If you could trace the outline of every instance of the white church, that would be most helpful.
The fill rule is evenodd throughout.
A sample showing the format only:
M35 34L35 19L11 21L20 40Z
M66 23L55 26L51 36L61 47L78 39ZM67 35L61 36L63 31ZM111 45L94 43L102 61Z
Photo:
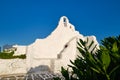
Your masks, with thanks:
M61 17L57 27L56 28L49 36L43 39L37 39L31 44L27 46L14 45L13 47L17 48L16 49L15 54L13 55L17 55L26 54L26 59L23 61L22 61L18 59L17 61L16 59L16 63L15 63L14 59L12 62L11 60L11 65L13 61L14 61L14 64L16 64L16 66L18 66L14 72L12 73L21 73L19 72L25 73L29 72L46 71L51 71L57 73L59 73L61 69L61 65L62 66L66 68L67 68L67 65L70 64L70 60L74 60L77 56L78 55L80 55L76 47L77 47L77 42L79 39L86 40L87 40L87 38L91 41L93 40L95 46L97 43L97 48L99 48L99 45L97 41L95 36L84 36L77 31L75 29L74 25L72 25L69 21L67 17L63 16L64 17ZM19 63L20 61L20 65ZM1 70L0 72L1 74ZM9 70L8 72L10 72Z

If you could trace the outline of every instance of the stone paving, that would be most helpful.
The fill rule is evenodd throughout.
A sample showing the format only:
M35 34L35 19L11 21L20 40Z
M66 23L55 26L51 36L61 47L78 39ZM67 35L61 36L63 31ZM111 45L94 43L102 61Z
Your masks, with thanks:
M0 76L0 80L53 80L53 78L58 77L62 79L60 80L65 80L60 74L46 73L33 73L31 74L20 74L6 75Z

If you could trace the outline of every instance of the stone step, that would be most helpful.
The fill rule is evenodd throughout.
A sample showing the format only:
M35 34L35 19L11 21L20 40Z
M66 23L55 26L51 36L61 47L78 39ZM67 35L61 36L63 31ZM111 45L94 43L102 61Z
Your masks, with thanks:
M32 73L30 74L20 74L10 75L0 76L0 80L53 80L53 78L58 77L62 79L60 80L65 80L60 74L46 73Z

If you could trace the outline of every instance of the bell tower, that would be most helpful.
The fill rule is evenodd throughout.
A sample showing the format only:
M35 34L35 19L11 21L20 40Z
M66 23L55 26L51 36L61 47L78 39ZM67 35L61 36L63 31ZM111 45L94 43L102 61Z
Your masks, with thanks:
M65 27L67 27L69 23L69 21L67 17L65 16L64 16L60 18L60 20L59 24L61 24Z
M67 27L67 19L65 18L63 18L63 22L65 27Z

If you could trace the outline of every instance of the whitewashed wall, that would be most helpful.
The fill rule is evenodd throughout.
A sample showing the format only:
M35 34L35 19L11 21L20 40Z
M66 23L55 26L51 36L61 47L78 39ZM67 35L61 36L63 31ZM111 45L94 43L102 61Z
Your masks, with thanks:
M24 59L0 59L0 75L13 74L22 73L26 73L26 60Z
M70 64L70 60L74 60L75 59L77 54L78 54L77 50L76 46L77 48L77 42L79 38L85 40L88 38L96 42L94 43L97 44L98 44L95 37L93 36L84 37L84 36L77 31L76 31L74 26L70 23L69 22L68 18L64 16L62 17L61 17L57 27L49 36L43 39L38 39L32 44L27 47L27 68L28 72L31 68L35 68L41 65L48 65L49 68L54 72L60 72L61 68L61 66L67 67L68 64ZM61 55L60 59L59 57L58 59L58 55ZM64 46L68 45L67 46L67 47Z
M14 49L15 47L16 49L14 53L14 56L22 55L26 54L26 52L27 46L19 45L13 45Z
M97 45L98 49L99 47L98 43L97 41L95 37L96 36L87 36L85 37L77 31L76 31L74 26L71 24L67 18L68 17L62 16L64 17L61 17L57 27L49 36L43 39L38 39L33 43L28 46L17 46L18 49L17 50L15 54L16 55L20 55L22 53L26 54L27 56L26 60L18 59L14 59L6 60L0 59L0 75L3 74L23 73L31 72L44 71L52 71L58 73L60 72L62 66L66 68L67 68L67 65L70 64L70 60L74 60L78 54L80 55L76 47L77 47L77 42L79 39L86 40L88 38L89 38L91 42L93 40L95 42L94 45L98 44ZM90 45L90 42L89 43Z

